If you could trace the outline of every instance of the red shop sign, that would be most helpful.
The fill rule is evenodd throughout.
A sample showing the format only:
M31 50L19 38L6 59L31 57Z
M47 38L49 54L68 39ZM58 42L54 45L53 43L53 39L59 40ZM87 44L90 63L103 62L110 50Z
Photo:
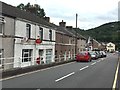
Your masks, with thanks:
M42 43L42 40L38 39L37 38L35 42L37 43L35 44L38 44Z

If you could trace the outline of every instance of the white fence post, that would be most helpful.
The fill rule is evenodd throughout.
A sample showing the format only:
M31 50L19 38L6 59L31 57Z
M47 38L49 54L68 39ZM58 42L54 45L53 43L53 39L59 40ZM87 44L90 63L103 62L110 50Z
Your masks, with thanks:
M19 56L18 66L21 68L21 58Z
M61 55L59 55L59 63L61 60Z

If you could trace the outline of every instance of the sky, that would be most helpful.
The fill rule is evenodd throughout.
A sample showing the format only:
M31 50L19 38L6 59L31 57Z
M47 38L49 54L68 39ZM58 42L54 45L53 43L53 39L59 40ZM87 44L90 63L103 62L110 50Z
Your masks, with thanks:
M31 4L35 4L35 3L39 4L41 8L43 8L45 10L46 16L50 17L50 22L55 24L58 25L59 25L59 21L60 23L63 19L65 21L67 26L71 26L76 27L76 12L78 15L78 21L77 19L78 25L77 23L78 28L85 29L85 30L89 29L94 28L103 24L110 22L118 21L118 3L120 0L0 0L1 1L11 5L16 6L20 4L20 3L27 4L29 1Z

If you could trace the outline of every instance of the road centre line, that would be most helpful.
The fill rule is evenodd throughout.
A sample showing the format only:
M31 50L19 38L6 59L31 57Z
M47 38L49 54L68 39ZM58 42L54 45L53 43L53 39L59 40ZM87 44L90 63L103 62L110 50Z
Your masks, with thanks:
M102 58L101 60L103 61L105 59Z
M100 60L96 61L98 62L102 61Z
M81 71L89 67L90 66L86 66L82 68L79 70Z
M96 62L95 62L90 65L92 65L96 64Z
M71 73L60 78L54 81L57 82L59 81L72 75L76 73L74 72Z

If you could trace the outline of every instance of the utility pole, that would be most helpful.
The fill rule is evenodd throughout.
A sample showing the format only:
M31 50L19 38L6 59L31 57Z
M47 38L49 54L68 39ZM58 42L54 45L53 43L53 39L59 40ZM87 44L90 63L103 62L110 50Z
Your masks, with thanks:
M76 24L75 35L76 33L75 38L75 54L77 54L77 24L78 14L76 12Z
M76 12L76 29L77 27L77 22L78 14Z

